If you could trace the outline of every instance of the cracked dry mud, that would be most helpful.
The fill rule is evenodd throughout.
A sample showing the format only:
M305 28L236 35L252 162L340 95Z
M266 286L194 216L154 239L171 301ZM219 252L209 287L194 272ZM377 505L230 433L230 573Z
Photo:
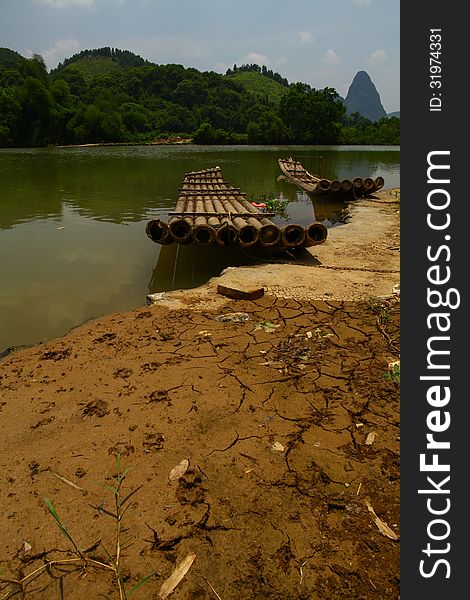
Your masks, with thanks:
M267 296L255 301L229 301L219 310L173 310L157 305L107 317L75 329L65 337L15 354L0 364L2 476L0 482L1 577L20 579L48 558L67 557L68 544L45 509L43 499L48 496L79 545L85 549L101 539L105 548L114 548L114 524L105 511L113 508L112 494L97 481L111 486L118 452L125 468L130 467L124 490L138 488L123 521L133 542L121 559L128 588L150 573L155 573L132 597L158 599L158 590L177 562L193 551L198 556L172 599L312 599L395 599L399 597L399 542L382 535L366 505L368 500L380 519L399 534L399 389L385 375L389 361L397 358L399 304L391 311L385 337L377 326L377 314L368 302L298 301ZM74 573L62 578L65 599L119 598L113 582L105 573ZM24 598L60 598L59 571L54 571L55 580L46 574L32 584ZM239 324L214 320L219 313L246 312L251 318ZM191 466L179 480L169 481L170 471L186 457ZM107 559L99 545L90 555Z

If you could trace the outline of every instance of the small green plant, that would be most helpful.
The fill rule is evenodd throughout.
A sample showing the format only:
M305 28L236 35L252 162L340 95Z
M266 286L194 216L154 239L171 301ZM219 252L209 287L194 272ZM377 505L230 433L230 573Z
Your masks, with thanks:
M45 497L44 502L46 507L62 534L71 545L73 558L53 560L47 560L47 551L45 563L19 580L7 579L0 576L0 582L7 585L3 589L9 588L7 594L2 596L0 600L6 600L20 594L26 593L30 584L46 573L54 580L58 579L63 597L63 578L73 572L80 572L85 573L94 570L111 572L114 576L119 595L119 600L126 600L151 577L155 574L148 575L130 589L126 590L121 564L122 552L132 544L132 535L123 541L123 535L128 532L123 526L123 518L129 507L131 498L143 486L138 486L123 496L123 483L130 469L121 470L121 455L117 454L117 473L114 478L114 485L100 484L114 496L114 510L107 510L102 507L92 507L112 518L115 523L115 546L113 551L108 551L101 542L83 550L78 544L67 528L51 501ZM89 552L96 549L98 545L102 547L107 559L102 561L90 557Z
M399 362L396 362L391 365L389 369L384 375L387 379L398 386L400 386L400 366Z
M288 204L288 200L280 200L275 198L266 200L266 206L268 211L273 212L281 216L287 215L286 211Z
M399 354L399 345L396 334L393 340L389 332L392 324L392 313L397 311L399 308L400 297L396 295L391 296L381 297L370 296L367 300L368 305L372 311L376 316L377 329L387 342L391 350L395 353Z
M377 317L378 322L382 325L386 324L390 321L391 317L391 312L393 305L390 300L371 296L368 299L369 306L374 313Z
M261 194L256 197L253 195L250 196L250 202L254 202L260 204L264 203L266 206L266 212L273 212L283 218L287 218L288 216L287 212L288 200L282 200L275 198L274 193L270 192L267 194Z

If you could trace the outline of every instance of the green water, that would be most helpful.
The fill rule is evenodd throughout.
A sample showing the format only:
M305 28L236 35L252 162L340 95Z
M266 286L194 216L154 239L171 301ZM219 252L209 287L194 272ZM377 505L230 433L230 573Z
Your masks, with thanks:
M318 219L330 227L344 220L348 205L341 202L312 199L287 181L279 180L278 158L292 156L303 162L307 169L325 177L339 179L382 175L385 179L385 187L399 186L399 147L337 147L333 146L297 147L254 147L145 146L0 150L0 352L10 346L38 343L59 336L88 319L145 304L145 295L158 291L198 286L227 266L249 262L250 258L235 252L172 246L164 248L150 241L144 233L147 220L158 217L166 220L175 203L185 172L220 166L226 181L256 198L261 194L273 194L278 198L289 200L287 220L303 225ZM279 224L287 221L278 217Z

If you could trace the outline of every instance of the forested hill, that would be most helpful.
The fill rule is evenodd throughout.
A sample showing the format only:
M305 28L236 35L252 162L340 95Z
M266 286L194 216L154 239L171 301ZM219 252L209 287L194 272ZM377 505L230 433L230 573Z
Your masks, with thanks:
M232 74L225 74L228 78L244 87L248 91L256 96L260 97L267 98L276 103L279 103L282 96L288 92L289 86L285 86L267 76L255 71L243 71Z
M79 61L85 62L87 60L98 58L110 59L117 66L123 68L136 67L140 66L151 65L152 63L129 51L108 47L90 50L85 50L78 53L60 63L56 69L51 72L52 73L59 71L63 68L75 63L75 67Z
M110 142L121 143L150 143L157 138L176 135L191 137L197 143L358 143L399 144L399 119L386 119L373 123L356 115L348 117L336 91L330 87L318 91L303 83L290 84L280 76L256 65L247 70L223 75L212 72L203 72L176 64L159 65L151 63L129 51L106 47L77 53L48 74L43 60L38 54L28 59L7 48L0 48L0 146L28 147L33 146Z

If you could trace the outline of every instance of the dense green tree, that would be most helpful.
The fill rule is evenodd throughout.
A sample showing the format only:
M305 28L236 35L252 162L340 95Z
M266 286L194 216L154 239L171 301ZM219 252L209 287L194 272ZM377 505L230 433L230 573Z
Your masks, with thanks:
M149 116L147 111L140 104L134 103L126 103L121 106L123 124L131 134L138 133L143 133L149 131L151 127Z
M101 129L101 137L102 141L107 142L120 142L124 140L125 135L123 129L123 123L122 118L120 114L114 111L109 111L105 113L100 125Z
M0 89L0 147L6 147L14 145L18 122L21 110L21 105L16 95L9 90L5 89Z
M86 109L83 116L83 125L87 133L87 137L91 142L95 142L104 141L102 138L102 122L106 114L100 110L97 105L91 104Z
M209 122L203 122L195 132L193 136L194 143L199 144L215 144L219 142L217 131Z
M385 117L376 122L376 136L368 143L375 144L379 144L396 145L400 143L400 119L396 117L389 118Z
M60 106L69 108L73 106L73 100L68 83L62 79L58 79L51 83L50 89L51 95L54 102Z
M43 81L28 75L25 79L23 84L18 90L18 97L21 104L21 116L18 122L17 140L22 145L42 146L53 142L49 135L50 130L53 105L53 101L50 92Z
M248 142L255 144L282 144L289 143L293 138L293 133L285 124L281 118L273 111L267 111L261 115L258 121L249 123L247 130Z
M70 92L75 98L76 101L84 97L87 91L88 87L85 81L83 76L78 69L71 66L64 69L54 76L51 77L52 81L62 80L68 85Z
M280 117L293 133L295 143L320 144L336 143L340 140L342 118L346 110L337 93L333 88L325 88L321 90L312 89L307 84L297 83L290 86L288 93L281 98L279 112Z
M206 100L208 95L208 87L202 76L197 77L186 78L179 82L174 92L174 100L188 108L203 104Z
M346 118L341 133L341 143L345 144L366 145L374 144L385 145L396 145L400 143L400 120L396 117L388 118L386 117L374 122L369 120L358 113L354 113Z
M232 131L227 131L220 128L215 128L208 122L203 122L193 135L193 142L197 144L217 145L224 144L247 144L247 136L242 134L238 134Z

